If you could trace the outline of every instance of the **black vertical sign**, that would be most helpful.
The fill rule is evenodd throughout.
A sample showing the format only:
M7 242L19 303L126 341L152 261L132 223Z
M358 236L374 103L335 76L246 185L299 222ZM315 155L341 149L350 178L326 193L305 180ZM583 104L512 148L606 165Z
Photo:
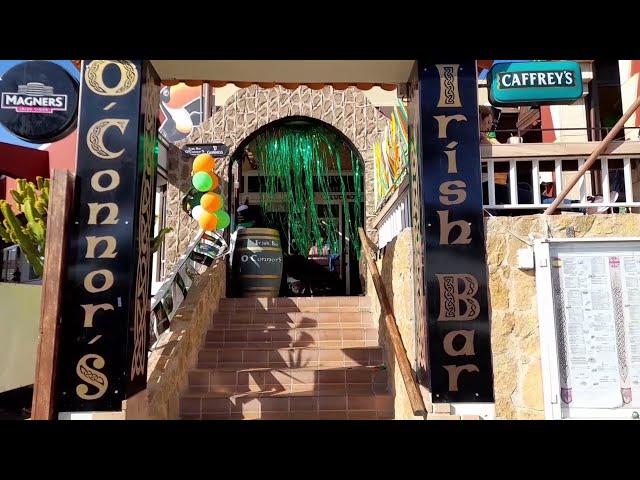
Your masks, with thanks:
M446 64L419 64L422 165L421 173L424 220L424 278L426 284L429 364L433 402L490 402L494 401L490 338L490 319L488 307L486 253L484 236L478 115L478 97L475 60Z
M84 60L82 67L75 192L68 247L68 262L62 318L57 387L57 411L121 411L122 401L146 387L151 257L150 246L153 224L156 159L157 111L159 100L159 80L149 62L136 60Z

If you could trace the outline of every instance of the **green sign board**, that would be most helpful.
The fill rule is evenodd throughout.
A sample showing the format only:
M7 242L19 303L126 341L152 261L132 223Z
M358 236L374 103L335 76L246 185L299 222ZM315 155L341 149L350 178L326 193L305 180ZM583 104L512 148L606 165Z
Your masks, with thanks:
M579 63L571 61L537 61L533 62L499 63L492 66L487 75L490 103L495 106L569 104L581 97L583 93L581 71Z

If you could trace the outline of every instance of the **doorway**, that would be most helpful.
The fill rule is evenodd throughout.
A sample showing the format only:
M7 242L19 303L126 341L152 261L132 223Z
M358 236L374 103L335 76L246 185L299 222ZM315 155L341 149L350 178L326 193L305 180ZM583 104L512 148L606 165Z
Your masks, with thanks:
M235 212L242 203L260 209L261 226L279 230L284 260L280 296L330 296L359 295L363 293L359 271L359 246L358 228L364 224L363 161L357 150L343 134L330 125L309 117L287 117L264 126L245 139L235 151L230 162L229 185L230 212ZM232 224L232 231L236 229L236 218Z

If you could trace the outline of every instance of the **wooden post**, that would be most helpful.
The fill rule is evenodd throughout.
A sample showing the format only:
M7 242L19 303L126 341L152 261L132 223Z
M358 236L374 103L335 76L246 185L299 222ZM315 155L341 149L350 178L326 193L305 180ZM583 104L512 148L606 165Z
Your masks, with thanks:
M62 289L65 270L65 261L67 230L67 225L70 210L73 199L73 174L65 170L55 170L50 189L47 224L47 232L42 290L41 313L36 364L36 369L31 418L35 420L50 420L55 418L55 370L57 358L58 335L61 305L63 293Z
M383 312L386 328L389 335L396 359L397 359L412 409L415 415L420 415L426 418L428 413L418 386L413 374L401 336L380 274L368 245L368 239L363 229L359 227L359 234L366 259L369 270L370 269L372 277Z
M576 175L572 178L558 195L550 206L545 210L544 215L549 215L553 213L566 196L577 183L578 181L597 159L601 154L609 145L623 127L625 123L640 106L640 96L634 102L618 121L612 129L602 141L597 146L585 162L579 169Z

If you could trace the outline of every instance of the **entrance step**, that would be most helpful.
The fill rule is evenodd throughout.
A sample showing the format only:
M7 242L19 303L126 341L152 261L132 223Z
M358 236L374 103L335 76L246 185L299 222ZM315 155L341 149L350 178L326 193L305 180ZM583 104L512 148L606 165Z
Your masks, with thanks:
M348 312L351 311L368 311L371 307L371 301L369 297L363 296L358 297L288 297L268 298L264 297L252 298L225 298L220 300L219 312L234 312L249 311L278 313L295 312L301 312L318 313L331 310Z
M388 374L383 363L383 351L379 345L378 328L373 322L370 299L366 297L325 297L311 298L297 297L293 298L254 298L222 299L198 356L197 367L189 373L187 390L180 397L180 416L186 419L394 419L394 400L388 389Z
M216 328L207 332L205 343L206 348L247 348L266 347L275 348L298 347L313 347L336 348L374 346L378 346L378 331L375 327L350 326L342 328L337 327L325 328L323 324L320 328L263 328L257 327L243 329L235 328Z
M326 323L345 325L372 325L372 316L371 312L365 311L342 311L338 310L334 312L290 312L280 313L253 311L221 312L214 314L213 323L216 327L222 327L228 325L261 325L281 328L285 326L292 327L313 327L320 326Z
M296 347L292 348L205 348L199 352L198 363L198 368L234 367L307 368L342 367L379 365L382 361L382 349L378 346L373 347L319 348Z
M188 384L189 392L196 393L216 393L233 395L253 392L270 393L274 396L294 392L315 392L319 395L342 394L362 394L366 393L379 394L387 391L387 373L381 364L367 367L307 368L223 368L194 370L189 373Z
M372 394L358 395L347 394L329 395L313 395L314 392L290 392L282 395L267 395L260 393L251 393L240 395L199 394L189 393L182 396L180 402L180 414L183 419L296 419L393 419L393 397L387 393L376 395Z

